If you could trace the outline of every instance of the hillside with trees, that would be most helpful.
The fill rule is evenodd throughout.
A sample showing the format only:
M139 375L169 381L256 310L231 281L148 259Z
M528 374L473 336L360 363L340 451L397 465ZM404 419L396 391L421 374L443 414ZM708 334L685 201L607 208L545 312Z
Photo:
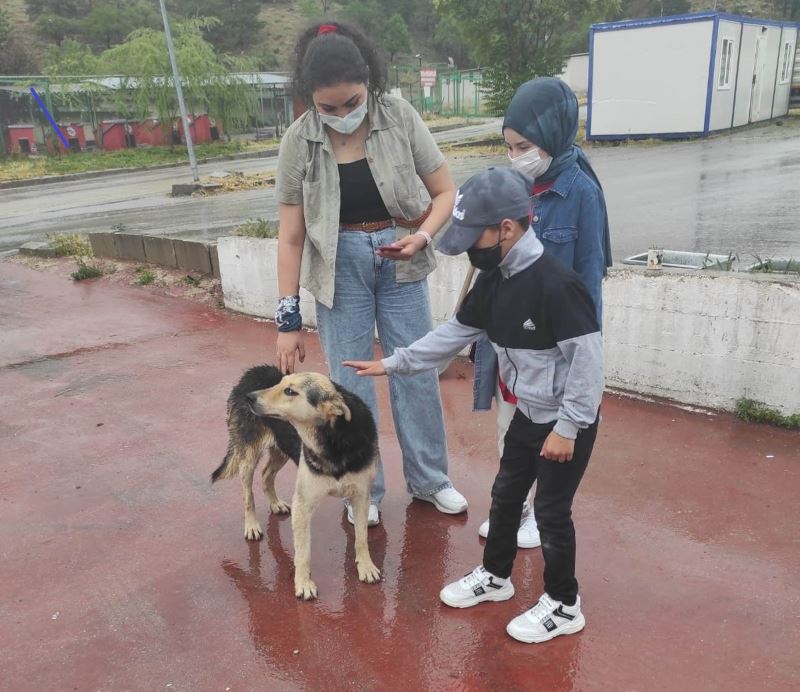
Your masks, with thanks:
M593 22L709 9L716 5L719 10L758 16L800 19L800 0L745 0L710 2L691 0L420 0L192 0L167 0L168 9L176 25L191 24L223 63L232 68L289 71L294 38L307 22L322 18L333 18L357 23L383 46L397 82L423 64L487 68L487 85L493 101L501 104L519 83L533 75L557 73L566 55L587 50L587 28ZM36 74L46 72L85 74L111 65L97 59L148 31L160 32L160 14L157 0L4 0L0 12L0 75Z

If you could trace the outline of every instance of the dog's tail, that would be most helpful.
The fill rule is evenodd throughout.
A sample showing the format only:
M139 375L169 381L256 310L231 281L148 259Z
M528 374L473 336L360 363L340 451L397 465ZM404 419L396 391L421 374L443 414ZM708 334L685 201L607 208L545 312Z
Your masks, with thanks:
M234 448L233 444L229 444L227 451L223 460L219 467L214 470L211 476L211 482L212 484L221 479L228 479L234 477L238 474L238 470L237 465L233 463L234 453Z

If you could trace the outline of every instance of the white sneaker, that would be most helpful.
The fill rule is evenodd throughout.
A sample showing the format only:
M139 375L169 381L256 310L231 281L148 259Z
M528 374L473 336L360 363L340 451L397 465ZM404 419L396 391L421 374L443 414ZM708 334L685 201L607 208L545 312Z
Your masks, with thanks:
M376 504L371 503L369 506L367 526L372 527L378 525L380 522L379 511ZM353 506L349 504L347 506L347 518L350 524L354 525Z
M541 545L541 541L533 511L531 509L527 514L523 511L519 528L517 534L517 544L518 548L534 548ZM488 535L490 523L488 519L480 525L478 532L481 537L486 538Z
M502 601L510 599L514 595L515 591L510 579L501 579L486 571L482 565L477 567L463 578L443 588L440 593L440 598L442 602L451 607L462 608L470 607L485 601Z
M468 504L466 498L454 488L450 486L431 495L422 496L418 495L414 495L415 498L421 500L432 503L440 512L448 514L459 514L467 510Z
M507 626L507 632L511 637L526 643L541 643L561 635L576 633L585 627L585 619L580 608L580 597L577 597L576 603L572 606L566 606L562 602L553 600L545 593L534 607L512 620Z

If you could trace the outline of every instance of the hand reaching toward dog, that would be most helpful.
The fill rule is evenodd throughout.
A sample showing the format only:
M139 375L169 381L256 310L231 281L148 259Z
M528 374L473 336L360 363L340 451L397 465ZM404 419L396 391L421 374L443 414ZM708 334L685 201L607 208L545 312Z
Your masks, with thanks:
M358 376L382 376L387 374L381 360L375 361L344 361L343 365L350 367L356 370Z
M295 372L295 362L297 357L301 363L305 361L305 354L303 332L299 330L290 332L279 332L277 337L276 350L277 364L280 370L284 374L289 374Z

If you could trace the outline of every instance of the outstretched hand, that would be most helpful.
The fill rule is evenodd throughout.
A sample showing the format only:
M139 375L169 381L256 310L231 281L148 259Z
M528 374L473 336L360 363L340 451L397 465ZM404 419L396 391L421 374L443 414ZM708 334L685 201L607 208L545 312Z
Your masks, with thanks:
M378 361L344 361L342 365L355 369L358 376L381 376L386 375L386 371L381 361L377 360Z

